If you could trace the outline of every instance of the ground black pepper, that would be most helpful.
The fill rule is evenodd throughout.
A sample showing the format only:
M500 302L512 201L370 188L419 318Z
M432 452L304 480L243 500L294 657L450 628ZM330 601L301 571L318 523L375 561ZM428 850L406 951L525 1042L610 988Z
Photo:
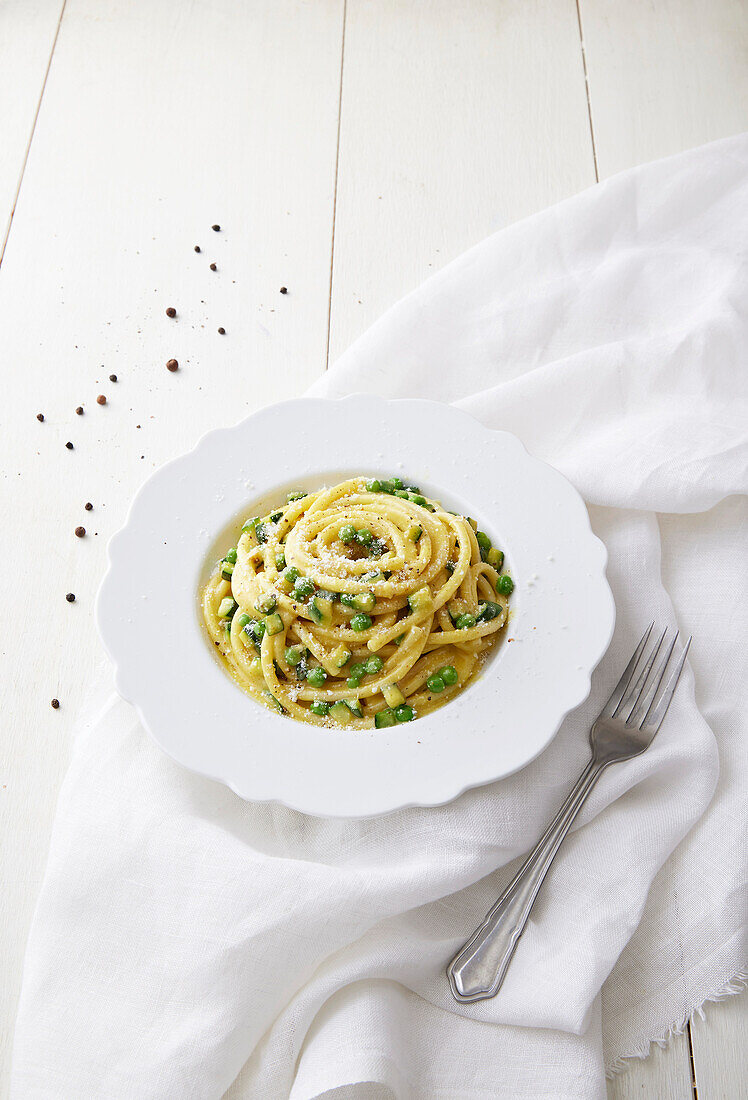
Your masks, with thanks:
M167 370L171 372L177 372L179 365L177 359L169 359L166 364Z
M67 441L65 445L68 450L70 450L74 449L74 445L71 441Z
M84 537L86 533L86 529L82 526L75 527L75 535L80 538Z
M40 422L44 422L45 418L43 413L38 413L37 416L37 420Z
M53 709L59 709L60 705L59 699L55 698L54 697L51 701L51 705Z
M100 405L105 405L107 402L106 396L102 394L100 394L97 398L97 403Z
M167 307L165 312L168 317L172 318L176 317L177 312L174 307Z
M222 327L219 327L217 331L218 331L219 334L224 335L226 330Z
M71 603L75 602L76 598L74 593L70 592L68 593L67 593L65 599L66 597L67 602Z

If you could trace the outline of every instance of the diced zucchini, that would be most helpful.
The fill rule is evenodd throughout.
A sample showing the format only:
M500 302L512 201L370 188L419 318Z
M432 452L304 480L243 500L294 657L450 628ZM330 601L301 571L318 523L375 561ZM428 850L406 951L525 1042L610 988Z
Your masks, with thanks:
M277 523L281 519L283 515L283 511L276 511L269 516L269 522L273 523Z
M356 594L353 598L350 606L359 611L368 612L372 611L376 603L376 598L374 594L369 591L364 593Z
M265 615L269 614L275 610L277 606L277 599L273 593L266 593L261 596L256 605L256 609L260 614Z
M504 552L494 547L492 547L488 552L486 558L487 563L493 567L497 572L500 571L503 566L504 558Z
M390 708L392 708L405 703L405 697L397 684L393 684L383 687L382 692L384 698Z
M223 618L231 618L237 610L238 605L232 597L226 596L228 597L223 598L218 609L218 617Z
M359 701L360 700L348 700L347 705L350 711L354 717L359 718L363 718L363 710Z
M402 643L405 637L405 633L403 633L394 639L394 643L399 647Z
M280 633L284 630L284 625L281 616L277 613L273 613L266 618L265 623L265 627L268 635L273 636Z
M395 713L391 709L387 709L378 712L375 716L375 727L379 729L394 726L396 723Z
M260 517L251 517L245 521L242 527L242 532L247 532L254 531L256 527L260 522Z
M258 543L265 543L267 540L267 534L265 526L262 522L258 522L255 526L254 530Z
M343 668L348 662L352 655L350 650L345 645L341 644L332 651L331 656L331 663L337 668Z
M337 723L341 725L348 725L352 718L352 713L348 706L342 701L337 701L330 707L329 716Z
M413 524L406 530L406 538L415 543L419 541L422 535L422 530L421 525Z
M275 562L276 568L280 571L284 569L286 565L285 555L283 550L279 550L275 556Z
M234 565L231 563L224 560L221 564L221 572L223 579L227 580L231 580L234 569Z
M478 543L482 560L487 561L487 556L493 546L490 539L483 531L479 530L476 533L476 539Z
M428 586L424 585L423 587L417 590L408 597L408 602L412 612L415 614L427 614L433 610L433 600L431 592Z
M285 709L277 698L269 691L265 691L264 694L273 708L280 714L285 714Z
M287 493L287 502L291 503L300 499L301 499L307 495L306 491L300 490L295 491Z
M254 657L249 665L249 675L253 678L258 679L263 677L262 662L260 657Z
M318 594L309 601L308 608L310 614L314 622L326 626L330 626L332 619L332 605L331 601L324 599Z
M473 519L469 517L465 517L468 523L472 528L475 533L478 529L477 526L477 522Z
M456 564L450 560L448 560L445 565L446 572L451 576L455 572Z

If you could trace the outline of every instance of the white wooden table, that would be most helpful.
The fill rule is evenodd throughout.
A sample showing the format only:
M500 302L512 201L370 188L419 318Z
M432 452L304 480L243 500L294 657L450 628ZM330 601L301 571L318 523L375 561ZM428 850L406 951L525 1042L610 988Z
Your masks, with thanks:
M155 466L192 446L203 432L267 403L302 392L382 311L443 264L492 231L630 166L748 128L748 6L738 0L331 0L0 0L0 343L3 555L0 776L1 1096L7 1095L9 1054L25 939L42 874L57 792L69 758L74 716L104 659L92 624L92 602L104 567L106 539L121 525L132 493ZM610 1083L609 1096L682 1100L744 1097L746 997L712 1006L681 1035ZM163 316L168 304L180 310L176 323ZM171 356L181 361L178 374L164 370Z

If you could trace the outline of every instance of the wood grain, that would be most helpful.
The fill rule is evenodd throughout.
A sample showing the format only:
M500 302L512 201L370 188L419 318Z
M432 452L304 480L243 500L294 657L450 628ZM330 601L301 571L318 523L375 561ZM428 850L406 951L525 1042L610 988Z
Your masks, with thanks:
M3 0L0 4L0 263L40 100L63 6L65 0Z
M3 717L0 805L2 963L0 967L0 1018L3 1022L1 1096L7 1085L10 1036L28 926L43 871L56 796L66 765L76 713L103 660L92 618L93 600L105 566L105 542L122 524L133 493L155 466L191 447L207 429L238 420L253 408L302 392L325 366L343 4L282 0L243 3L239 20L233 0L187 5L175 0L132 5L68 0L0 276L0 364L4 399L0 480L3 574L18 581L0 587L0 621L11 626L0 639L0 711ZM175 375L164 368L171 356L181 363ZM174 322L164 316L168 304L179 310ZM72 534L79 523L88 529L84 540Z
M748 994L744 992L727 998L722 1002L704 1005L703 1016L695 1016L691 1023L695 1077L698 1088L698 1100L748 1100Z
M330 354L331 362L389 306L454 257L495 230L595 183L576 10L573 0L465 0L458 5L446 0L413 5L399 0L348 0L343 85L332 298Z

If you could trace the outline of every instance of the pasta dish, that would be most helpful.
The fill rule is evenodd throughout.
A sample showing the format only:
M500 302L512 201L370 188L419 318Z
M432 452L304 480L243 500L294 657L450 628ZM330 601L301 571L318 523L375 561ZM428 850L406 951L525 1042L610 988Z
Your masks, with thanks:
M293 491L275 511L246 519L237 542L218 563L201 596L207 631L231 677L253 698L287 716L310 723L361 728L385 728L423 716L463 690L476 673L506 624L513 581L503 570L504 555L472 519L451 512L399 478L381 479L360 476L311 492Z

